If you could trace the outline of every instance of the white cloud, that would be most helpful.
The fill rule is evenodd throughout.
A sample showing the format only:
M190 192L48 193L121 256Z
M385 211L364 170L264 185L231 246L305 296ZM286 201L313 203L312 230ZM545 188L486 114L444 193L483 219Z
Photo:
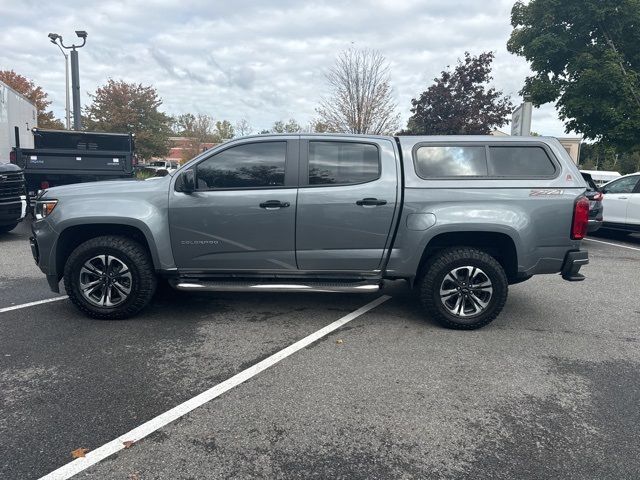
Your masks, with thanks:
M74 29L85 29L89 34L87 44L80 52L81 85L83 105L89 102L88 94L111 77L155 86L164 100L163 108L171 115L189 111L209 114L234 121L248 117L255 129L267 128L276 120L293 117L303 124L314 117L314 109L325 87L323 75L339 51L352 45L379 49L391 63L395 95L404 121L408 118L411 99L425 89L439 72L462 56L465 50L475 54L489 49L496 53L494 84L520 102L516 95L529 71L525 61L508 53L506 43L511 30L510 19L511 0L488 2L473 0L383 0L298 2L293 0L265 1L238 0L229 2L159 0L131 2L122 0L43 2L32 0L17 3L0 0L0 69L12 69L31 78L49 92L57 116L64 117L64 76L62 55L46 38L50 31L62 34L67 42L75 40ZM542 134L562 135L564 129L551 105L534 112L533 129Z

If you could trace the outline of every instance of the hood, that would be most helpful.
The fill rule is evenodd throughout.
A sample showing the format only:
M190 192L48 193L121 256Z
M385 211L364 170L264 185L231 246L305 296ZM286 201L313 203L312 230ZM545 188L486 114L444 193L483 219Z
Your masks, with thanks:
M22 171L21 168L14 164L8 163L0 163L0 173L6 173L11 172L11 173L15 172L19 172Z
M111 180L74 184L49 188L43 194L41 198L60 198L72 196L88 196L92 197L101 196L105 196L105 198L115 198L121 196L126 196L133 193L148 192L168 189L171 177L167 176L150 180L127 179L125 180Z

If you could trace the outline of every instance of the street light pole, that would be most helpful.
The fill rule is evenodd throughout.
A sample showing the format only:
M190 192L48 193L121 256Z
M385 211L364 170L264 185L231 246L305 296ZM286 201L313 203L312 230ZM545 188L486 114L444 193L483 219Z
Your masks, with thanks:
M58 47L63 55L65 59L65 102L66 124L66 129L69 130L71 129L71 125L70 116L71 112L70 108L69 85L69 75L68 54L65 53L63 49L52 37L53 34L49 34L52 43Z
M57 44L58 38L60 41L59 47L71 50L71 76L72 88L73 106L74 130L82 130L80 95L79 70L78 54L77 50L85 45L87 36L87 31L75 31L76 35L83 40L82 44L76 45L64 46L62 36L54 33L50 33L49 36L52 42ZM67 112L69 112L69 108L68 95L67 98ZM67 69L67 93L68 91L68 67ZM67 55L65 55L65 59L67 59ZM69 116L67 120L69 123Z
M78 52L74 47L71 52L71 76L73 105L74 123L74 130L82 130L81 119L80 90L79 73Z

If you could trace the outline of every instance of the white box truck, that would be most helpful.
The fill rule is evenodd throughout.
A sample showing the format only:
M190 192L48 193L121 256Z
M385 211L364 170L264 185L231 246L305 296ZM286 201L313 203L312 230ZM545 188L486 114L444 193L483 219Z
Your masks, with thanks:
M34 148L34 141L31 129L37 126L37 111L35 106L28 98L14 90L4 83L0 81L0 163L9 163L10 159L10 153L16 145L15 132L15 127L19 127L21 146L24 148Z

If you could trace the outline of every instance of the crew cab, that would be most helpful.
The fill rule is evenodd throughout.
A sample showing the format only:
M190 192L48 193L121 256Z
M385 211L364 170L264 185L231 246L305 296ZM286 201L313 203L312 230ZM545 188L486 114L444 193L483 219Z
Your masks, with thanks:
M151 302L158 276L166 278L175 289L188 291L329 292L371 293L381 290L387 282L403 279L415 290L427 315L449 328L472 329L488 324L500 313L507 299L508 285L528 280L532 275L560 273L566 281L584 280L579 270L589 259L580 242L587 230L589 205L584 179L556 138L472 136L407 136L311 135L263 135L233 140L205 152L171 174L153 181L112 181L52 188L38 196L31 243L35 260L56 292L62 279L71 301L89 316L104 319L130 318Z

